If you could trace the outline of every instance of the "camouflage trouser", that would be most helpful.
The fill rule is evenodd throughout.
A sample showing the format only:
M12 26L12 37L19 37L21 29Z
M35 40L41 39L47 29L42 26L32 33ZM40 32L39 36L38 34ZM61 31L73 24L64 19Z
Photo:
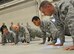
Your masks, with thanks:
M62 45L65 41L65 37L63 31L59 31L52 33L53 41L51 42L55 44L57 42L57 38L59 38Z

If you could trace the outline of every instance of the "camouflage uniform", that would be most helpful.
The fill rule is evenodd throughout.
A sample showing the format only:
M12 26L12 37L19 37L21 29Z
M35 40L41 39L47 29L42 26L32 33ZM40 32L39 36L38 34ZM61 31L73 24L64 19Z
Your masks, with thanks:
M68 8L68 12L65 19L65 24L67 24L71 35L73 39L73 45L74 43L74 0L70 0L68 1L66 0L65 3L66 5L66 3L68 4L64 7L69 6Z
M52 37L53 38L52 43L54 43L54 45L57 41L57 38L60 38L61 43L64 43L64 38L65 40L64 33L64 27L60 20L59 20L58 16L57 12L58 13L57 11L51 18L48 19L50 20L45 21L41 21L41 26L40 27L43 33L43 42L45 42L47 33L49 33L49 37Z
M19 31L19 36L18 34L19 41L23 41L25 38L24 33L25 35L25 28L22 26L20 26Z
M56 15L53 15L53 17L51 17L50 24L51 22L50 29L53 39L52 43L56 44L55 43L57 42L57 38L59 38L61 42L61 44L63 44L65 40L64 33L64 26L63 25L59 19Z
M27 29L29 33L31 42L32 40L33 39L35 38L35 29L31 28L28 24L27 26Z
M50 24L51 24L49 20L48 21L46 20L42 20L41 22L40 29L42 30L43 36L42 35L43 39L43 43L45 43L47 35L47 33L49 33L48 37L52 37L52 35L50 29Z
M70 35L73 37L73 45L74 43L74 0L61 0L61 1L57 3L58 8L60 16L59 14L59 17L64 27L64 30L65 34Z
M12 42L10 43L14 42L14 38L15 34L14 32L8 32L8 34L2 34L2 44L4 44L8 42Z
M17 44L20 40L23 44L25 42L29 43L30 42L29 38L30 40L29 36L30 37L28 34L27 30L28 29L22 26L21 27L20 25L19 30L17 33L15 30L16 36L14 37L15 41L15 44Z
M27 43L30 43L30 34L27 27L25 25L25 39Z

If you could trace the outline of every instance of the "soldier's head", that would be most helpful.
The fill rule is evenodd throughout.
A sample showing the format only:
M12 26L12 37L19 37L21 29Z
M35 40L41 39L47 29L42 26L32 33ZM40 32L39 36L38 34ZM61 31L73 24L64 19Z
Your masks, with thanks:
M13 25L12 29L13 27L13 31L14 29L17 33L19 30L19 26L17 25Z
M11 25L13 25L13 22L11 22Z
M34 16L32 19L32 21L36 26L40 26L41 22L40 18L38 16Z
M44 15L50 16L54 13L55 9L53 5L48 1L44 1L42 2L41 3L39 9Z
M7 34L9 32L7 28L3 28L3 34Z

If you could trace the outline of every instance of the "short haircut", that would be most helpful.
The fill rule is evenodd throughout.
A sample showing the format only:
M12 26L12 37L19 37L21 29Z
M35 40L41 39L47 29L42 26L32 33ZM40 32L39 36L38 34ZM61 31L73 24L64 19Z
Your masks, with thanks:
M48 5L52 5L51 2L47 1L42 1L40 5L39 10L42 6L43 7L48 4Z
M3 27L3 31L5 29L8 30L6 27L4 28Z
M39 20L41 19L37 16L34 16L32 19L32 23L34 19L35 20L37 21L39 18Z

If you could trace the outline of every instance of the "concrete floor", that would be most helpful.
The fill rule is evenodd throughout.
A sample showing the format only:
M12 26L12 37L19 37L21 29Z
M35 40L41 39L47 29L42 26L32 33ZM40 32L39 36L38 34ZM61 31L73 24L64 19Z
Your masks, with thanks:
M18 45L15 45L7 44L4 46L0 45L0 54L74 54L74 51L67 51L63 49L66 47L72 45L72 41L71 37L66 37L66 41L64 45L65 46L59 47L61 46L52 46L46 45L49 43L47 43L43 45L38 44L42 41L38 39L38 40L33 41L29 44L23 43L18 43Z

